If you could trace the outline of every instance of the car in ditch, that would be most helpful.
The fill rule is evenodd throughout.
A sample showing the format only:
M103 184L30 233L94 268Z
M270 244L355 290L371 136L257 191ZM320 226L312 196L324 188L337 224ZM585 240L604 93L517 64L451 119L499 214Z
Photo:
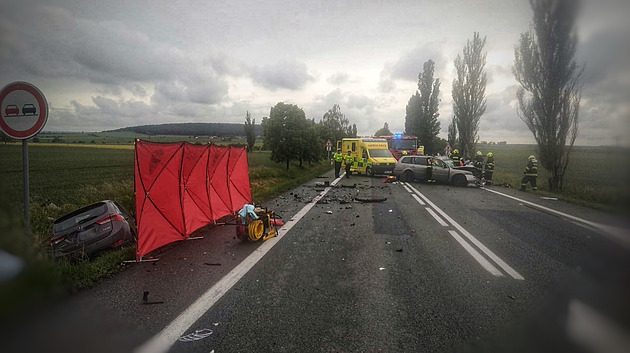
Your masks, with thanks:
M128 211L115 201L104 200L74 211L55 220L53 224L53 233L50 243L53 256L57 258L68 256L75 257L85 257L102 250L119 247L137 241L135 220Z
M469 171L458 169L454 166L451 160L446 157L422 156L403 156L397 163L394 169L393 173L399 181L410 182L417 179L426 181L429 180L427 172L427 167L431 164L431 175L430 180L435 180L436 182L452 184L456 186L466 186L470 184L480 185L480 181Z

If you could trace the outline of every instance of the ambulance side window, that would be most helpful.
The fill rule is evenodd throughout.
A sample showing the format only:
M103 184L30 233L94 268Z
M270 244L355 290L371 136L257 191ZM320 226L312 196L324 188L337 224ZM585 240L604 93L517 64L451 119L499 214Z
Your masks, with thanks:
M352 152L354 152L356 151L356 144L354 141L352 144L352 150L351 148Z
M362 158L365 159L369 158L368 157L367 150L364 149L362 154Z

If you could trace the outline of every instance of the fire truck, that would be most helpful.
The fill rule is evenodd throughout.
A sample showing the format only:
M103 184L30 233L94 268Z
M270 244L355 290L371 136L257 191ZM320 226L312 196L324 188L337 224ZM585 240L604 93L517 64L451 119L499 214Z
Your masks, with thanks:
M424 146L418 145L418 141L417 137L413 136L407 136L400 134L396 134L389 136L379 136L376 138L382 138L387 140L389 150L396 159L396 160L400 159L404 155L424 155Z

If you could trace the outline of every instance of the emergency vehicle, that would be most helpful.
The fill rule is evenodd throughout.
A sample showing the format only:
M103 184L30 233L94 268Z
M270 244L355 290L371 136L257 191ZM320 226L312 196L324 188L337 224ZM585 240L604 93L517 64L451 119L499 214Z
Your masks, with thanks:
M396 159L392 155L388 147L387 140L380 138L345 138L337 142L337 148L341 150L342 155L346 156L349 150L354 160L354 162L349 171L370 176L377 174L392 174L394 168L396 163Z
M418 145L418 141L417 137L413 136L408 136L401 134L396 134L388 136L378 136L374 138L378 138L387 139L388 147L393 156L398 160L404 155L424 155L424 146Z

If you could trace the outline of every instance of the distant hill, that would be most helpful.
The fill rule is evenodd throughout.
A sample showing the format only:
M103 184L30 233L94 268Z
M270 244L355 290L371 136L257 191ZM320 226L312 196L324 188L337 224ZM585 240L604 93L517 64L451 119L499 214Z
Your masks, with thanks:
M170 124L146 125L129 127L113 130L105 131L108 132L125 132L125 131L149 135L170 135L193 136L245 136L244 124L234 123L174 123ZM263 135L263 130L261 124L255 124L255 131L256 135Z

